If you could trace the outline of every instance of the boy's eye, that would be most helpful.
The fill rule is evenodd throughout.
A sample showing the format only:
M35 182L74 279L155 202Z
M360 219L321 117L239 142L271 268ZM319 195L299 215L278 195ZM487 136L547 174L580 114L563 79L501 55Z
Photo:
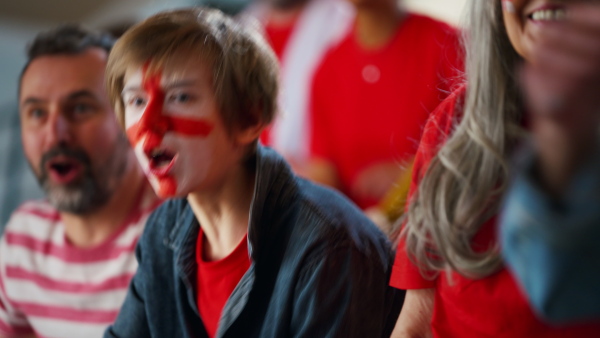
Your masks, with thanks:
M128 105L130 106L137 107L141 107L145 106L146 102L142 97L137 97L137 96L135 97L131 97L128 101Z
M174 95L171 98L172 101L179 103L186 103L190 101L191 99L190 95L186 93L182 93Z

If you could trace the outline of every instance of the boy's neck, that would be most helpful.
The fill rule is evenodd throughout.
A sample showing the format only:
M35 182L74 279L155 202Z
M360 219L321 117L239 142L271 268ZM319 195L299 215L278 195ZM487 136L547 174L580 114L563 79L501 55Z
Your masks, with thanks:
M210 261L218 260L228 256L236 247L248 231L249 214L254 192L255 176L254 169L251 170L242 164L230 171L222 184L208 191L191 193L186 197L201 227L206 240L203 246L203 256Z

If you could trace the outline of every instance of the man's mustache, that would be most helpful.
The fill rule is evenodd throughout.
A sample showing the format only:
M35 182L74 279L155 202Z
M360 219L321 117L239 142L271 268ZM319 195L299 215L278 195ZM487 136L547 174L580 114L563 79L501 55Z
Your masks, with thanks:
M89 168L91 163L89 156L82 150L78 149L74 149L63 147L54 147L44 154L43 154L40 165L41 166L41 170L44 174L46 171L46 166L47 162L58 156L62 156L77 160L85 166L83 167Z

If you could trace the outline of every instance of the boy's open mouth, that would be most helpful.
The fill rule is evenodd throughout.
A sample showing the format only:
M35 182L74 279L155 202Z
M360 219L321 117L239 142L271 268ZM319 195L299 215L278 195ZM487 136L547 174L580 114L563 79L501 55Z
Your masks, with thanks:
M150 172L156 176L163 176L167 175L174 163L176 158L176 154L168 150L160 148L155 148L145 153L149 161Z

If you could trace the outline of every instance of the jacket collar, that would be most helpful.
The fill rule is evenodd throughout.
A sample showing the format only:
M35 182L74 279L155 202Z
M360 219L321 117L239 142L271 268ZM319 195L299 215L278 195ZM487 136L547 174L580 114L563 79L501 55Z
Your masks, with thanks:
M259 257L261 253L260 249L271 239L271 235L275 233L278 222L275 221L282 212L287 209L295 199L298 192L298 188L294 175L289 166L281 156L273 150L258 144L256 154L256 176L254 193L250 209L249 224L248 230L249 250L251 256L254 261L258 261Z
M258 144L254 155L250 160L255 162L256 174L254 191L250 209L248 229L249 253L253 261L257 261L260 254L259 248L271 238L270 234L274 233L277 222L266 220L272 220L293 202L298 192L298 188L294 175L289 166L282 157L273 150ZM177 213L176 224L165 241L166 245L177 251L189 251L189 247L195 245L195 237L192 239L188 238L197 234L197 222L186 199L177 200L175 208Z

